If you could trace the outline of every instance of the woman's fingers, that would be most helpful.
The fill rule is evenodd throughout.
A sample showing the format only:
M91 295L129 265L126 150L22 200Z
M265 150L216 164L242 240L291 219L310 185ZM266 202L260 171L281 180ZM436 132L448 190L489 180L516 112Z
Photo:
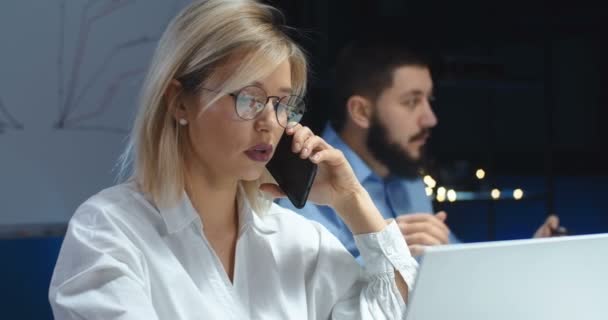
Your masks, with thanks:
M325 162L331 166L340 165L345 159L342 152L340 150L332 148L327 148L317 152L312 155L311 159L314 163L318 163Z
M302 159L306 159L319 152L323 150L331 148L322 138L316 135L307 127L306 127L299 124L295 126L286 130L286 134L293 135L292 151L299 154Z
M304 141L302 149L299 156L303 159L306 159L312 155L322 150L330 148L329 146L321 137L313 135L308 138Z
M296 153L300 153L303 151L305 142L311 137L315 136L313 132L307 127L302 126L298 124L293 128L288 129L287 135L293 133L292 151Z

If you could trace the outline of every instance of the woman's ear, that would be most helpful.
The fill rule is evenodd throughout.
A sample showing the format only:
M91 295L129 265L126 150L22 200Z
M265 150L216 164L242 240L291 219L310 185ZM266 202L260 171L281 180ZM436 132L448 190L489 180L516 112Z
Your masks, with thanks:
M164 98L166 99L168 106L168 110L174 118L176 122L182 121L182 119L187 121L188 119L183 97L183 88L180 82L172 78L164 94Z
M347 113L348 118L358 127L366 129L370 127L372 114L373 114L372 106L370 102L367 98L358 95L354 95L349 98L346 103Z

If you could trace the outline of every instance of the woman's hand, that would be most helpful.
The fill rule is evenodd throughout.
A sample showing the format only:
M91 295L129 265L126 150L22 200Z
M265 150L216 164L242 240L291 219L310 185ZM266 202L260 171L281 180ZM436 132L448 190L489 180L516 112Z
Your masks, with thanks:
M292 151L300 155L301 159L308 159L318 165L318 170L309 195L309 200L318 204L331 206L337 212L353 234L371 233L381 231L385 227L386 223L374 204L366 190L362 187L342 152L332 147L321 138L313 134L309 128L298 125L293 128L287 129L285 134L293 135ZM270 192L276 197L284 195L275 184L263 184L260 188L264 191Z
M325 142L321 137L317 136L307 127L301 126L299 123L296 127L286 129L285 134L293 135L292 151L297 154L303 159L308 159L314 163L318 164L318 171L309 195L309 200L318 204L331 206L335 208L341 206L342 202L347 201L357 193L363 190L348 162L341 151L334 148ZM262 190L272 193L275 197L284 196L278 187L275 185L266 184L262 186Z
M286 130L285 134L293 135L292 151L300 155L301 159L308 159L318 165L317 175L314 181L309 194L309 200L318 204L332 206L354 235L380 232L388 225L374 204L366 190L361 186L348 162L341 151L332 147L321 138L313 134L311 130L298 124L297 126ZM400 273L396 272L396 284L405 302L408 298L408 287ZM285 196L275 184L262 184L261 189L272 193L275 196Z

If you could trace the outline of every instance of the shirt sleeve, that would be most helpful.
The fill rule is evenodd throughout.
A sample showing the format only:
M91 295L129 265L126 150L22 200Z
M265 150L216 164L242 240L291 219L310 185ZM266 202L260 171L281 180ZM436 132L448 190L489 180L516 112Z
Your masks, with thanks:
M449 242L449 244L458 244L463 242L452 232L450 232L448 236Z
M403 319L405 315L406 305L397 287L395 280L395 271L399 272L406 283L411 294L418 265L411 255L395 221L391 221L382 231L375 233L356 235L355 240L365 265L364 269L352 258L336 238L326 231L327 235L321 235L321 243L316 270L313 274L312 285L314 293L311 298L315 307L315 319Z
M119 319L123 320L136 319L159 319L154 309L146 279L147 270L141 254L116 223L100 209L93 206L83 205L76 213L70 222L52 278L49 291L49 298L55 319Z
M314 204L309 201L302 209L295 208L288 199L283 198L277 201L278 204L283 207L289 209L310 220L314 220L322 225L341 241L344 247L355 257L359 257L359 252L357 248L351 232L346 225L332 208L328 206L322 206Z

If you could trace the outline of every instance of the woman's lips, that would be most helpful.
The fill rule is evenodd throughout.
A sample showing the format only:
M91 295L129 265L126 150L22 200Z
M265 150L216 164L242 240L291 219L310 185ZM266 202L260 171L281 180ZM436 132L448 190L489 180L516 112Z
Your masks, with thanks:
M259 144L245 151L245 153L251 160L261 162L265 162L269 161L272 155L273 148L272 145L268 144Z

